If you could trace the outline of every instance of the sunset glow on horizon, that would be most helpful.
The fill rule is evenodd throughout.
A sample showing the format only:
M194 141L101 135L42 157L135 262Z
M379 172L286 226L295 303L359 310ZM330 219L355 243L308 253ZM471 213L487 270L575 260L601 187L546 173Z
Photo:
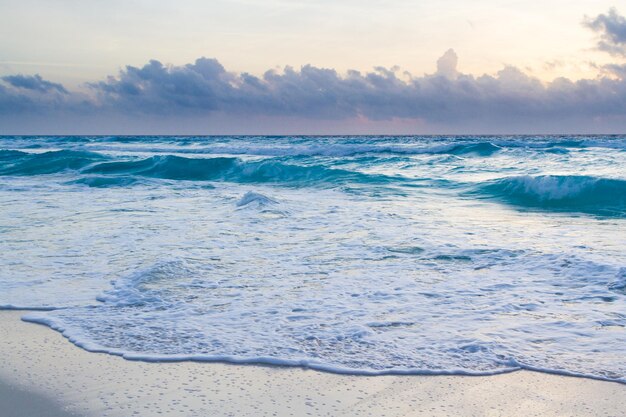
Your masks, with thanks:
M539 3L481 0L468 5L458 0L434 2L394 1L260 1L254 0L174 3L140 1L99 3L95 2L26 0L20 2L3 0L0 23L0 117L2 133L34 133L49 129L57 133L132 133L176 132L193 133L445 133L588 132L622 132L626 126L624 95L626 66L626 21L612 2L550 0Z

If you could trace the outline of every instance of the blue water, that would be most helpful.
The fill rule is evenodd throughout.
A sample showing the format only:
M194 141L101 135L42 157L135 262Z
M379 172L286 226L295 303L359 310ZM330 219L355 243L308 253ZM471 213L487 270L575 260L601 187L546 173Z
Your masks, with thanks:
M520 369L532 369L626 382L626 136L557 137L258 137L0 137L0 307L32 309L24 318L62 331L72 342L84 348L144 360L195 360L285 364L353 374L490 374Z

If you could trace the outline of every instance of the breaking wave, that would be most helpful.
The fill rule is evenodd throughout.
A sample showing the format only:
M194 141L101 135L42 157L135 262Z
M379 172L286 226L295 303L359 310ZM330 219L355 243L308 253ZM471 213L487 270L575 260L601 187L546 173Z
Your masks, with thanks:
M134 175L153 178L176 180L201 181L224 181L242 183L272 183L305 184L327 183L332 184L349 182L372 183L394 182L397 178L380 175L368 174L340 169L330 168L319 165L304 166L288 164L275 159L256 161L245 161L238 158L227 157L207 158L188 158L177 156L168 155L166 156L155 156L145 159L136 161L104 162L87 168L84 172L91 174L118 175Z
M517 206L554 210L592 213L605 215L626 216L626 180L586 176L541 175L543 176L518 176L499 179L478 186L478 192L489 197L493 197Z
M94 187L127 186L137 183L137 177L171 180L202 181L221 181L243 183L273 183L298 184L302 185L327 183L332 186L349 182L360 183L386 183L404 180L401 178L326 167L321 165L298 165L286 163L277 158L253 161L247 161L234 157L192 158L170 155L160 155L138 160L114 160L102 154L69 150L45 152L39 154L8 150L0 152L0 175L28 176L57 173L65 171L76 171L87 176L69 182Z

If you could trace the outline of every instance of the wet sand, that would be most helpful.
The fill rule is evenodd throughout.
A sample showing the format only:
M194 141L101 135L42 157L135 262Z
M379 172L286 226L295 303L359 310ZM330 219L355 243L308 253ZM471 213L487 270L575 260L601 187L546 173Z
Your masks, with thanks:
M19 389L16 385L7 384L0 380L0 416L6 417L78 417L78 414L74 414L64 409L62 405L45 396L32 391Z
M371 377L338 375L296 368L187 362L173 363L149 363L129 361L114 356L87 352L73 345L60 334L46 327L20 321L21 311L1 311L0 318L0 407L2 417L30 417L109 416L113 417L192 416L435 416L626 416L626 385L615 383L525 371L486 377L442 376L389 376Z

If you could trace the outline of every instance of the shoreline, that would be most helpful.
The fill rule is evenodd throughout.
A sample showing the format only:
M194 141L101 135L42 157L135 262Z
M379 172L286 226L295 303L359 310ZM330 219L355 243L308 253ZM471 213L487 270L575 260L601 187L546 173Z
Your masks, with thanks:
M72 339L63 328L59 328L47 320L27 317L30 312L58 310L60 308L5 308L0 305L0 319L3 311L7 311L21 313L19 320L26 323L42 326L59 334L72 345L90 353L112 355L128 361L151 363L183 363L216 364L242 366L257 366L261 367L297 369L340 375L358 377L406 376L410 377L433 376L488 377L523 371L549 375L586 379L618 384L626 386L626 379L611 379L569 371L547 369L525 365L516 365L510 368L504 368L493 371L470 371L461 369L445 371L429 370L397 369L385 371L374 371L362 369L345 368L306 361L279 359L265 357L255 358L186 354L156 354L128 353L122 350L110 349L97 345L90 345L86 346L81 342Z
M59 333L43 325L21 321L24 310L0 310L0 408L14 412L6 417L35 417L106 416L113 417L146 416L297 416L303 415L356 416L362 415L411 416L453 415L476 416L566 416L626 415L626 404L621 400L626 394L626 384L523 370L490 376L399 375L367 376L345 375L294 367L206 362L151 362L131 361L109 354L88 352L74 345Z

